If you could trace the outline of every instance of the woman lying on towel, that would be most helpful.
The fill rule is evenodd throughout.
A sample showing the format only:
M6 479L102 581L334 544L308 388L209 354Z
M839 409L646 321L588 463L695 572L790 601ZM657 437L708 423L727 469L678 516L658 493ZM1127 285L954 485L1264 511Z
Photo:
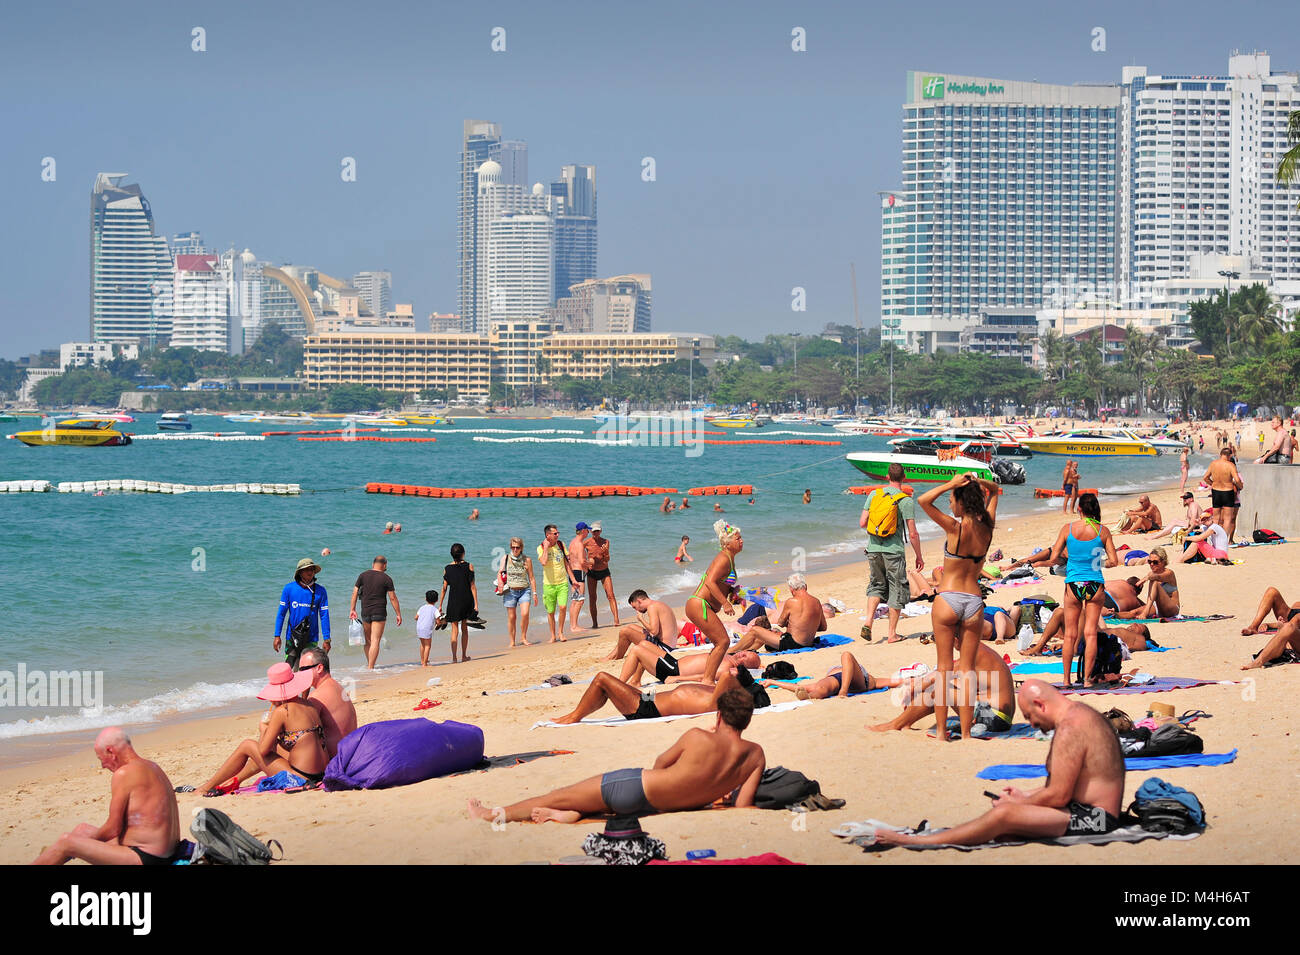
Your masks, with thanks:
M236 789L242 781L260 772L269 776L286 769L314 784L322 781L328 760L324 744L324 731L316 710L298 698L311 686L312 673L309 669L295 673L287 663L277 663L268 669L268 683L257 696L273 704L268 719L264 724L260 740L244 740L211 778L199 790L208 796L224 795Z

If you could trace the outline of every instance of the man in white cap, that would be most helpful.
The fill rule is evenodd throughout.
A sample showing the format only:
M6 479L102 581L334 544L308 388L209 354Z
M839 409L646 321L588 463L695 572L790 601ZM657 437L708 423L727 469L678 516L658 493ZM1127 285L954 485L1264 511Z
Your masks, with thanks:
M597 619L597 604L596 585L602 583L616 627L620 624L619 613L609 568L610 541L602 536L602 524L598 521L591 524L591 537L585 544L587 554L591 561L587 575L589 598L589 611L593 629L599 627Z
M291 666L296 663L301 652L309 646L322 642L327 653L331 648L331 632L327 594L324 586L314 581L322 567L310 558L304 558L297 563L294 580L285 586L281 595L273 640L273 649L279 653L281 646L281 633L285 630L287 617L286 648L286 660Z

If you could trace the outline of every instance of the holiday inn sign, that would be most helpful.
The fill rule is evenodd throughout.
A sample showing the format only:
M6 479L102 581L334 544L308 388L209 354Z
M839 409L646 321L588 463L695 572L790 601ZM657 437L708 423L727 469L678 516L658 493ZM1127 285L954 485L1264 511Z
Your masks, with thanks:
M946 92L956 94L971 94L983 96L990 94L1003 94L1005 90L1004 86L992 83L960 82L946 84L944 76L926 75L921 78L921 91L923 99L943 99Z

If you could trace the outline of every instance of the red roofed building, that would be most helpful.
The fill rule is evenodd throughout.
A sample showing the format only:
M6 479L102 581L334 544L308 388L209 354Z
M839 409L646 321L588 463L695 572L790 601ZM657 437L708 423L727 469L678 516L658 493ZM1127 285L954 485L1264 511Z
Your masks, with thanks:
M176 254L173 286L171 347L189 347L206 351L227 351L229 339L229 277L221 267L218 254Z

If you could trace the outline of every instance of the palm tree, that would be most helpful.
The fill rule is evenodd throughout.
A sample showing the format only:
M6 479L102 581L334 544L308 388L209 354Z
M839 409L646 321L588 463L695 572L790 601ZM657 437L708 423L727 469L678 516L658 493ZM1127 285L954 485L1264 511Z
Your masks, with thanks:
M1276 173L1276 180L1280 183L1288 186L1295 182L1300 176L1300 111L1292 111L1288 116L1287 141L1290 148L1285 152L1279 163Z
M1124 361L1136 378L1138 403L1137 409L1141 414L1144 404L1143 371L1146 359L1149 353L1149 338L1138 327L1129 325L1125 330L1125 356Z
M1271 336L1281 331L1280 305L1263 284L1257 283L1243 290L1236 296L1234 324L1239 344L1257 349Z

